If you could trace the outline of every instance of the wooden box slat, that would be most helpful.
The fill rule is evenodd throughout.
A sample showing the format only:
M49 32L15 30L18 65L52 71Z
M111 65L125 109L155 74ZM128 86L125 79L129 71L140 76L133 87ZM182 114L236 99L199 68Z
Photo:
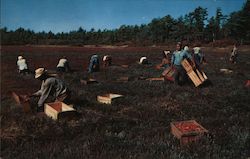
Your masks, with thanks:
M117 82L128 82L130 80L129 77L119 77L117 80Z
M194 71L191 71L187 73L189 77L192 81L197 88L201 83L202 85L202 82Z
M154 81L164 81L164 77L156 77L152 78L148 78L145 80Z
M109 94L101 95L97 96L97 101L101 103L107 104L111 104L113 100L117 99L118 98L123 97L123 95L110 93Z
M84 85L97 83L99 82L95 79L88 79L84 80L82 79L81 78L80 83Z
M186 71L188 72L192 70L193 70L193 69L191 65L188 61L189 60L185 59L181 62L181 64Z

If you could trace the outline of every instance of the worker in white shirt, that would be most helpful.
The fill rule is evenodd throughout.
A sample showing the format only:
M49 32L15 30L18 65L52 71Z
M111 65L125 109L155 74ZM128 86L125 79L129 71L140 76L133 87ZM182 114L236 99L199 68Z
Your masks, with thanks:
M18 71L20 74L24 74L29 73L28 64L27 66L26 60L22 57L24 56L18 56L17 64L18 70Z
M69 66L69 63L65 56L64 57L60 59L58 64L57 67L57 71L60 72L70 72L71 70Z

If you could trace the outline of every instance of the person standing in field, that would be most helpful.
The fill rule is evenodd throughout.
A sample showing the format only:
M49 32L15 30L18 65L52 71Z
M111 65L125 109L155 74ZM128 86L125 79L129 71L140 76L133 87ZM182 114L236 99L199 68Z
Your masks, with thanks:
M17 64L18 70L19 73L22 74L28 74L29 72L28 66L25 59L24 60L23 56L18 56Z
M35 70L35 78L41 81L42 81L41 87L42 88L30 96L38 96L40 97L38 103L37 112L41 112L44 111L44 103L47 102L61 101L62 102L68 103L70 98L70 92L69 90L62 81L54 77L49 76L44 68L39 68Z
M57 67L57 71L60 72L70 72L71 71L68 60L67 60L65 56L64 57L60 59L58 64Z
M91 56L90 61L88 68L88 73L97 72L100 70L99 57L99 56L95 54L96 55Z
M187 79L186 71L184 69L181 64L182 60L186 59L184 58L189 58L187 59L192 60L192 56L187 52L188 51L182 50L182 45L179 41L176 46L176 51L174 51L171 59L171 66L174 70L175 68L174 78L174 82L179 85L183 84Z
M205 62L205 58L204 53L202 53L201 49L197 44L193 49L193 59L195 63L195 66L199 69L201 64L204 62Z
M235 43L231 53L230 60L231 63L236 64L237 62L238 53L238 49L236 44Z

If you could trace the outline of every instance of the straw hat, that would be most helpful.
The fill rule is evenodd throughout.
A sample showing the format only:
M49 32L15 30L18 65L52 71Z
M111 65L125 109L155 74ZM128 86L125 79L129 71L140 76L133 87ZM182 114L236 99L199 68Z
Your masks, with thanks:
M38 78L46 72L47 71L43 68L39 68L35 70L35 78Z
M22 56L18 56L18 60L20 60L24 58Z
M143 61L148 59L146 58L148 57L143 56L145 57L141 57L139 62L141 65Z

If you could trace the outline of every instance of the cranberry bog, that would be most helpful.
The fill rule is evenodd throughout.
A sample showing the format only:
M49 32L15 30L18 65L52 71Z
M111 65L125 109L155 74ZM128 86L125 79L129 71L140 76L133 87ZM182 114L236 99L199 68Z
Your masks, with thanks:
M232 47L221 48L203 47L207 64L202 66L202 70L205 72L212 84L196 88L191 81L182 86L175 85L171 82L151 82L147 80L131 80L127 82L117 82L118 78L126 76L131 79L159 77L163 70L156 70L154 66L161 62L161 55L163 50L173 50L173 47L82 47L60 46L1 46L1 158L7 158L181 158L185 159L218 158L250 158L250 88L245 86L245 81L250 80L250 46L239 46L239 60L237 64L230 64L229 57ZM16 63L18 55L23 55L27 60L29 67L32 71L39 67L43 67L54 72L58 61L62 56L66 56L73 71L59 76L72 91L72 103L80 116L75 120L56 121L46 116L35 113L37 98L30 98L32 112L26 114L12 97L11 92L22 92L22 94L30 94L40 89L40 81L36 80L32 74L23 76L17 73ZM171 133L170 122L194 120L208 130L208 136L186 146L182 147L177 139ZM90 56L96 52L101 57L107 54L111 55L114 65L106 68L101 68L101 71L88 75L86 71ZM115 92L125 96L108 106L97 101L95 97L108 92ZM91 85L82 85L80 79L95 78L99 83ZM136 63L141 56L148 56L150 65L140 65ZM220 72L221 67L234 71L229 74ZM122 65L129 65L123 68Z

